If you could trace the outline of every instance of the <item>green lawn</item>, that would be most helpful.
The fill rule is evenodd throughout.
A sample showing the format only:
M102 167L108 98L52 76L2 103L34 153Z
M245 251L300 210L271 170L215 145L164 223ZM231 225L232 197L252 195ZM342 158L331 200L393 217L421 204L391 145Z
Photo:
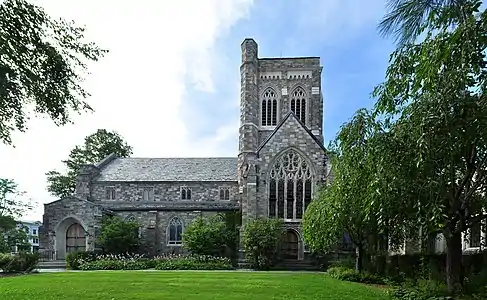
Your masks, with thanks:
M268 272L212 272L166 271L147 272L135 271L95 271L87 272L40 273L31 275L0 278L0 300L21 299L41 300L46 299L106 299L110 300L127 299L193 299L197 300L214 299L230 300L235 299L318 299L349 300L388 299L383 289L359 284L339 281L328 277L324 274L314 273Z

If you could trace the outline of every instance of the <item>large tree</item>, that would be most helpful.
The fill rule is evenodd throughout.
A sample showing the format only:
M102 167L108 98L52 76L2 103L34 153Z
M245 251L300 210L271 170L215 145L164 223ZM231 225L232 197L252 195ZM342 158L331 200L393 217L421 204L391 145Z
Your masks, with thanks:
M378 220L375 213L377 206L377 199L373 199L374 194L370 192L371 183L373 183L376 169L374 159L376 143L381 140L375 137L380 134L381 127L367 110L359 110L351 121L342 126L335 140L331 145L331 152L334 153L332 166L333 180L330 186L322 190L317 199L312 202L305 212L303 227L304 237L307 243L315 250L325 252L334 249L345 231L356 247L356 271L362 271L366 247L371 236L376 236L378 232Z
M429 28L424 40L420 43L404 45L393 53L385 82L377 87L374 94L379 98L375 109L391 123L390 130L394 141L405 155L401 158L396 154L397 161L408 168L394 169L395 176L388 176L388 185L400 201L401 212L396 211L395 221L412 231L420 225L430 233L442 232L446 240L447 250L447 284L451 291L461 290L463 285L462 262L462 234L486 218L487 200L485 196L487 185L487 103L484 93L487 87L485 50L487 46L487 12L477 13L482 1L474 0L464 0L453 9L433 10L429 16Z
M27 235L24 228L18 228L17 225L18 224L17 219L23 215L27 211L32 208L31 202L23 197L23 193L19 191L18 186L14 181L10 179L0 178L0 238L0 248L0 252L11 252L13 246L24 246L27 242Z
M55 170L47 172L48 191L54 196L62 198L72 195L74 193L76 184L76 176L82 165L87 164L94 164L99 162L106 157L113 153L120 157L129 157L132 153L132 149L117 132L104 129L99 129L94 133L84 138L84 144L76 146L70 153L68 159L63 161L66 168L67 172L63 174Z
M56 20L51 17L40 7L23 0L5 0L0 2L0 141L7 144L12 144L11 135L14 130L24 131L26 127L26 122L31 111L49 116L58 125L63 125L70 121L70 113L76 112L90 111L90 106L83 100L90 95L81 85L87 69L86 62L99 60L107 51L100 48L93 43L85 41L85 29L63 19Z

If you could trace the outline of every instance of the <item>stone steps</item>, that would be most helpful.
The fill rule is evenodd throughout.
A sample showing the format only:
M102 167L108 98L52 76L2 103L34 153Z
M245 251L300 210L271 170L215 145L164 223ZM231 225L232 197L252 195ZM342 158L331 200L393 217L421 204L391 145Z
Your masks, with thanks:
M43 261L38 263L37 268L38 269L66 269L66 261L64 260L55 260L51 261Z

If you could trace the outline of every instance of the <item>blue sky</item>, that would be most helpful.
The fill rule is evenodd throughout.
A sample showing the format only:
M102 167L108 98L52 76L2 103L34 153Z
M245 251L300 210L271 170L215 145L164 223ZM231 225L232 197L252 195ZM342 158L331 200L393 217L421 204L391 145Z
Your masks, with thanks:
M30 0L43 6L49 15L69 19L86 26L87 39L111 51L101 61L88 64L90 73L83 85L92 95L87 101L95 109L93 113L73 116L73 124L57 128L48 118L31 118L27 132L13 134L15 147L0 145L0 177L14 179L26 196L36 201L37 205L27 219L41 219L43 208L42 204L55 200L46 190L46 172L53 169L63 171L62 161L74 146L82 143L85 137L100 128L118 131L134 149L134 157L178 157L237 156L238 144L241 42L250 36L258 42L260 57L320 56L323 67L322 88L324 99L324 133L326 144L334 137L340 126L350 118L358 108L371 107L373 100L369 98L373 88L383 80L389 57L393 49L392 41L379 37L376 27L384 12L386 0L287 0L283 1L255 0L189 0L167 1L141 0L137 1L99 0L70 1L60 0Z
M376 28L384 9L384 1L367 1L367 5L351 1L325 1L320 5L316 5L317 1L281 1L277 4L270 1L258 1L251 7L248 18L240 21L228 31L227 35L217 41L215 49L216 53L221 54L221 61L217 65L214 75L215 93L205 93L194 87L190 88L184 100L182 114L187 113L194 122L188 123L188 129L193 139L199 139L214 134L214 129L230 122L239 116L238 107L238 94L233 83L239 81L240 51L240 44L245 37L253 37L259 45L259 57L299 56L320 56L323 67L322 83L324 98L324 133L326 145L335 136L340 126L350 118L356 110L362 107L370 107L374 104L370 94L375 86L383 80L390 53L393 49L392 42L379 36ZM235 153L237 147L237 139L227 146L233 148ZM306 7L300 11L299 7Z

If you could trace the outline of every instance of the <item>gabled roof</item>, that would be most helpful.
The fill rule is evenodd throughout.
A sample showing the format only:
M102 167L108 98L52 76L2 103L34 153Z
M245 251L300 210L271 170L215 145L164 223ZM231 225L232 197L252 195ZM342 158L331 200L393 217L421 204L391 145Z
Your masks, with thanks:
M305 126L305 124L300 121L292 111L289 111L276 127L273 131L259 147L257 151L258 152L260 152L262 148L266 145L279 130L287 120L291 117L293 117L300 125L310 136L319 146L319 147L323 149L323 151L327 152L327 151L322 142Z
M237 158L233 157L216 157L214 158L115 158L105 165L100 170L100 175L94 180L99 181L123 181L137 182L148 181L148 182L167 181L237 181Z

